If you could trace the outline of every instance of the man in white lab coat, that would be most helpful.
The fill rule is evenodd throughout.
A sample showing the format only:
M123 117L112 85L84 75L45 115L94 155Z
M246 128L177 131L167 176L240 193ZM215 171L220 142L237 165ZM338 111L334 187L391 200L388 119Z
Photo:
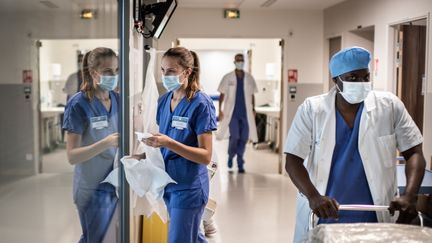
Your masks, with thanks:
M247 140L257 141L257 135L255 119L255 110L254 93L258 92L257 86L253 77L248 73L243 70L244 64L244 58L243 54L237 54L234 59L234 63L236 67L234 71L229 73L224 76L219 86L218 90L221 94L219 104L219 118L220 126L218 130L217 138L221 139L229 137L228 160L228 168L231 169L233 165L233 159L236 155L239 173L244 173L244 158L243 158L246 146Z
M358 47L351 47L334 54L329 64L332 77L336 85L329 93L309 98L299 107L287 137L284 151L286 155L286 169L291 179L298 189L295 238L293 242L299 242L307 236L309 215L313 211L320 219L317 223L389 222L395 210L401 211L397 223L409 223L416 215L416 197L424 174L425 164L422 148L423 137L399 98L388 92L372 91L369 76L370 53L365 49ZM397 193L396 168L395 159L398 148L406 162L406 172L407 182L406 189L399 197ZM339 211L339 204L369 204L389 206L389 212L359 212Z

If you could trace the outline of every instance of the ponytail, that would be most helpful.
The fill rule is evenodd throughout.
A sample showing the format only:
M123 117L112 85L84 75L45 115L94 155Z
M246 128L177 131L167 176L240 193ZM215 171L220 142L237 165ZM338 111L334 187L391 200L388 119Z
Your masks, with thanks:
M200 74L200 65L199 60L197 55L194 51L190 51L190 52L193 57L193 64L192 71L189 77L188 81L188 85L186 89L186 95L188 100L191 100L197 91L199 90L200 84L199 78Z
M94 97L94 95L96 88L94 84L92 76L91 77L90 72L88 64L89 54L90 56L91 51L90 51L86 53L83 59L82 66L82 79L83 81L80 88L86 95L89 100L92 100Z

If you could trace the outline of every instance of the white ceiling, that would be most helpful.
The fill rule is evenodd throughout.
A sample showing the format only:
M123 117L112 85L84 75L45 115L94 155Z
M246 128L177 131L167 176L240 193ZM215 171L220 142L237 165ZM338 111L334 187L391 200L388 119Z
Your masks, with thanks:
M117 0L0 0L0 12L18 12L41 11L70 11L86 9L86 8L104 10L110 9L112 11L113 8L117 9ZM53 4L54 8L50 8L41 2L48 2Z
M270 7L261 7L262 4L268 0L178 0L179 8L229 8L252 9L291 9L314 10L321 10L344 1L346 0L270 0L275 2ZM41 3L43 0L0 0L0 12L17 12L40 11L63 11L80 10L85 8L110 9L112 12L112 8L117 8L117 0L45 0L54 4L57 8L50 8ZM155 2L158 0L153 0L150 2Z
M229 8L252 9L281 9L288 10L286 9L318 10L322 10L329 7L337 4L347 0L275 0L270 0L275 2L269 7L261 7L261 5L269 0L182 0L178 0L179 7L190 8Z

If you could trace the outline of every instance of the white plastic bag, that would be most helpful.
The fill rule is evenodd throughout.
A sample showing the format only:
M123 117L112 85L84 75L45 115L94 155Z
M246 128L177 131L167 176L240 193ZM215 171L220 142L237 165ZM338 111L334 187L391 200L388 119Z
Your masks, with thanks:
M156 200L161 200L163 196L165 186L170 183L176 183L166 172L166 171L156 166L152 163L151 159L152 154L147 154L147 158L143 160L138 160L131 157L125 157L121 159L121 161L124 167L126 178L132 190L137 193L139 197L143 197L147 193L151 193L153 198Z
M147 70L144 89L142 93L143 109L143 114L144 132L155 133L159 131L158 126L156 122L157 106L158 98L159 98L159 94L154 73L156 58L156 51L153 47L149 52L150 53L150 57L148 65Z
M139 154L146 153L147 161L152 163L156 167L160 168L161 170L165 171L165 165L160 149L150 147L141 142L141 139L147 137L149 133L157 133L159 130L156 120L157 108L157 103L159 96L154 73L156 58L156 50L153 48L149 51L150 57L147 69L145 85L142 95L142 104L143 110L142 115L143 127L143 133L139 133L137 134L139 142L138 148L135 150L135 154ZM168 218L168 215L165 204L159 193L148 192L143 196L140 197L137 193L132 193L132 204L134 215L142 215L149 217L154 213L158 214L163 222L167 222Z

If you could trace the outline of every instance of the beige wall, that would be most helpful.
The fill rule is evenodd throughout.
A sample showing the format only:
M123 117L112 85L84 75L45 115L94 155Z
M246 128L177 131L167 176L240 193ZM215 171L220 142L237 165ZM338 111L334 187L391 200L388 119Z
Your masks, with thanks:
M79 9L72 12L63 12L60 10L56 11L8 12L1 10L0 21L0 46L2 46L2 58L0 58L0 84L17 84L22 83L22 71L29 69L33 71L33 79L32 92L35 94L39 93L38 78L38 51L36 45L36 41L42 39L67 39L90 38L117 38L117 13L115 9L110 10L107 14L100 15L98 19L91 21L84 21L79 18ZM39 130L34 128L34 158L35 170L38 171L39 149ZM33 120L33 127L39 127L38 110L38 95L33 95L33 108L35 116Z
M248 10L241 10L241 18L236 20L227 20L223 18L223 13L221 9L178 9L174 14L160 40L156 42L157 49L163 50L171 47L173 42L178 38L280 38L285 40L283 80L281 82L287 82L287 70L293 68L298 69L299 77L299 82L306 83L322 83L323 65L322 66L323 46L323 11L296 11L282 10L278 11ZM286 105L288 93L286 89L282 91L285 101L282 118L287 116ZM288 124L283 123L282 132L284 138L287 132Z
M349 39L349 31L355 30L359 26L366 27L371 26L375 26L374 42L373 47L374 57L379 59L378 72L374 79L374 89L383 90L395 92L395 79L393 73L393 30L392 25L424 17L428 17L428 42L427 40L428 51L426 57L427 68L426 66L427 92L425 96L424 133L424 153L430 167L432 152L432 130L427 127L432 117L432 66L429 64L432 59L432 34L430 27L432 23L429 16L432 9L432 1L428 0L364 0L360 1L356 0L350 0L329 8L324 11L324 47L328 48L328 38L335 36L342 36L342 48L357 44ZM327 62L324 61L324 78L328 75L327 66ZM328 61L328 56L324 56L324 60ZM328 52L326 48L324 54Z

